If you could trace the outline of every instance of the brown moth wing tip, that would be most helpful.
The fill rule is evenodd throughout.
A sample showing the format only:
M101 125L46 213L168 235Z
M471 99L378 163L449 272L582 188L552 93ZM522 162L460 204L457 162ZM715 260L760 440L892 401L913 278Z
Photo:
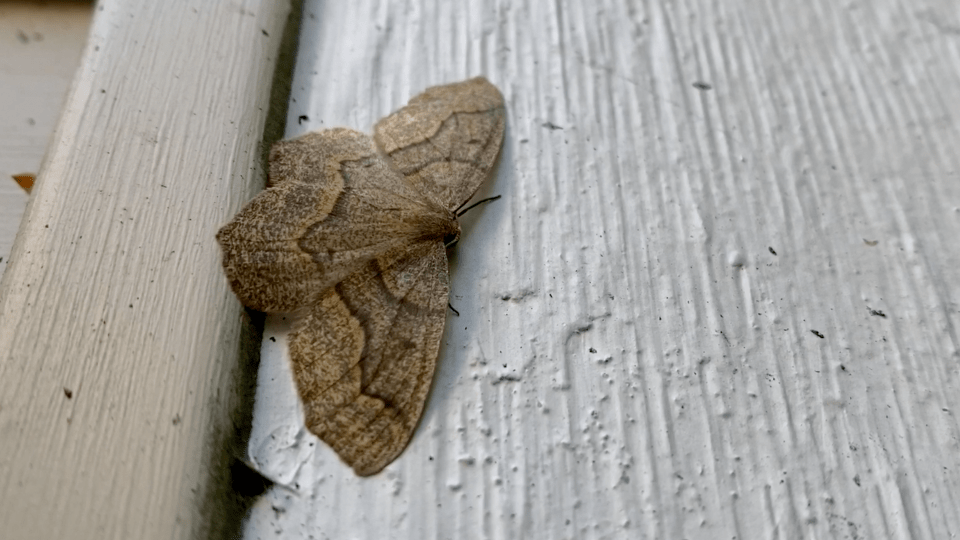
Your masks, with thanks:
M378 455L372 457L363 452L355 453L347 449L337 450L342 442L339 437L332 433L321 436L312 429L308 429L336 453L341 462L352 468L356 475L363 477L373 476L379 473L399 457L405 449L411 438L408 438L401 448L381 448Z
M363 459L359 459L353 463L347 462L358 476L365 477L372 476L382 472L385 468L396 460L405 450L411 438L408 438L401 448L390 451L384 451L370 463L362 463Z
M368 466L364 468L357 465L352 466L354 471L357 476L363 477L367 477L375 475L382 471L390 463L389 462L385 463L381 463L374 465Z

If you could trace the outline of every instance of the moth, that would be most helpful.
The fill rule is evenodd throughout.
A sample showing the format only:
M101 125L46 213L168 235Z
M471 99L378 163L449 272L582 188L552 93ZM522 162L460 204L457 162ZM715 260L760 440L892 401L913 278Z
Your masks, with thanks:
M505 128L505 105L500 91L483 77L430 88L375 125L373 137L346 127L315 132L275 144L270 151L268 186L216 234L223 253L223 268L234 292L245 306L264 312L293 312L298 318L287 340L297 390L304 407L306 425L361 476L374 475L395 459L407 445L420 418L433 377L446 315L449 287L446 247L459 239L458 213L491 173L499 155Z

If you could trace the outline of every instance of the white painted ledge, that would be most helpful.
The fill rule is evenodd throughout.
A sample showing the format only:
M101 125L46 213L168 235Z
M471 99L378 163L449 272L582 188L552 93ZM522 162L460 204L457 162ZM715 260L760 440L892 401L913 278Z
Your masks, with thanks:
M89 39L0 285L0 522L4 539L73 538L190 538L210 535L223 525L216 493L223 490L224 444L234 433L241 310L221 275L214 232L263 185L259 150L280 38L290 6L287 2L246 0L241 2L105 0L97 5Z
M470 216L452 268L452 300L462 316L449 317L436 380L423 420L408 450L380 475L361 480L298 425L282 354L282 327L267 325L261 378L260 415L250 450L259 464L283 483L255 508L246 530L247 538L627 539L882 538L943 539L960 535L960 391L958 344L960 261L960 135L955 120L960 99L960 22L953 2L888 0L862 5L823 0L800 3L683 1L669 3L496 1L472 2L307 2L287 134L343 125L364 130L427 86L484 74L501 88L507 100L508 130L498 177L482 190L505 198Z

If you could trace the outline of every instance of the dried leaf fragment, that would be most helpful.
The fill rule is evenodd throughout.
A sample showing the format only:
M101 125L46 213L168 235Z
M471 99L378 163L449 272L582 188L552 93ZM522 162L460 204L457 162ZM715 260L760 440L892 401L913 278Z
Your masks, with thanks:
M502 94L483 77L428 89L375 126L374 136L343 128L311 133L275 144L271 151L268 188L245 206L217 235L228 281L243 304L261 311L302 313L288 339L295 380L304 408L306 425L361 476L376 474L397 457L407 445L420 418L434 372L448 304L448 265L445 246L460 236L457 212L474 194L495 165L506 125Z
M12 177L21 188L29 194L31 191L35 181L36 175L29 173L21 173L12 175Z

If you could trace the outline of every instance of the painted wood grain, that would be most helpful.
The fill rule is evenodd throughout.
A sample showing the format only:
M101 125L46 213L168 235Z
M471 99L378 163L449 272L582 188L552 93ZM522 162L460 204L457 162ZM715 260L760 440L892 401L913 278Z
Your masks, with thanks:
M0 287L0 520L3 538L181 538L206 536L217 530L224 470L224 444L234 433L241 310L221 274L215 232L263 183L259 150L279 42L289 8L288 2L151 2L128 0L99 2L79 72L71 88Z
M256 507L247 528L248 538L661 538L949 538L960 534L958 307L960 212L956 116L960 19L949 1L882 0L868 5L821 0L792 4L765 2L490 1L470 2L307 2L287 135L340 125L363 130L427 86L483 74L504 91L508 129L499 174L479 194L504 196L469 218L452 266L451 298L461 317L449 317L432 396L409 449L380 475L359 480L327 447L304 434L283 353L284 320L268 321L252 455L259 466L285 484Z

